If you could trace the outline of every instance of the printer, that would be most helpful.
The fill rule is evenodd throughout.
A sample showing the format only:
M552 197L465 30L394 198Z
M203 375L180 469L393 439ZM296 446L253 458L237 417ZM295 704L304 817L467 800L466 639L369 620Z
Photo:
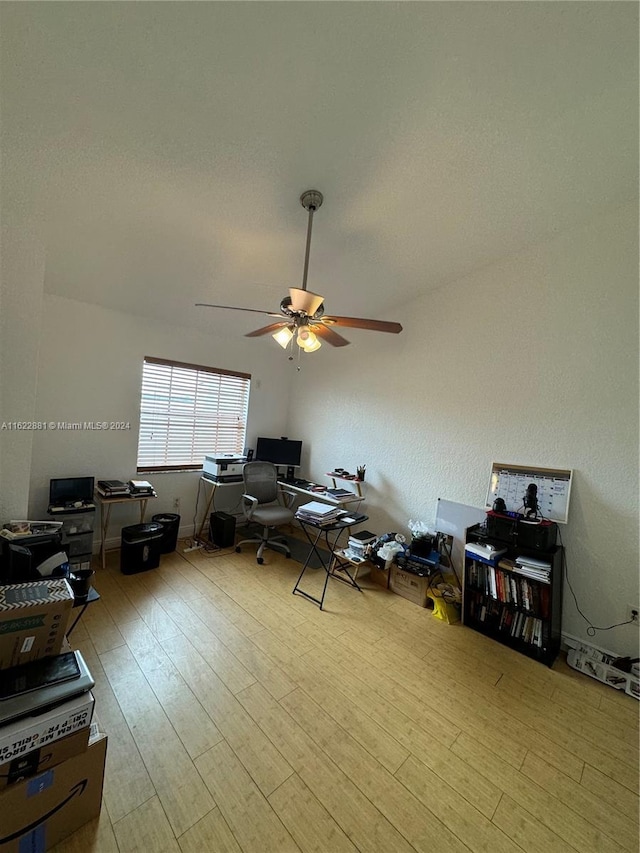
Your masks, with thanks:
M243 467L247 460L245 456L241 456L229 454L214 456L206 455L203 464L203 476L216 483L238 483L243 481Z

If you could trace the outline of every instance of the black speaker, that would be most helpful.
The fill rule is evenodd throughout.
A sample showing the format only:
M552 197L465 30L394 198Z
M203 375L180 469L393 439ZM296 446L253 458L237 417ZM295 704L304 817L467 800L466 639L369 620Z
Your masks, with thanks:
M295 470L294 466L288 466L287 469L287 480L291 481L295 479Z
M234 517L222 511L218 511L210 514L210 540L217 546L221 548L230 548L234 546L235 540L235 532L236 522Z

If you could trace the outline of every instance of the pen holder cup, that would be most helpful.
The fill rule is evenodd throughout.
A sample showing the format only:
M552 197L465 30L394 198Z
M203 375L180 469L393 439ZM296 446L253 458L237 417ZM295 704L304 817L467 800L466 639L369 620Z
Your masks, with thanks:
M87 598L91 584L91 582L94 572L92 569L79 569L71 573L69 577L69 582L72 588L76 600L82 600Z

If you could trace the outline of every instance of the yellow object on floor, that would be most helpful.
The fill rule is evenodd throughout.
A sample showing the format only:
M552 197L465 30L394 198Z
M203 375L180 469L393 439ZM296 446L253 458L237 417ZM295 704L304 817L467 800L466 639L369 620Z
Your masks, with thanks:
M460 591L456 588L448 584L440 584L428 591L428 596L433 600L434 606L433 615L437 618L449 624L453 624L460 621L460 614L461 604Z

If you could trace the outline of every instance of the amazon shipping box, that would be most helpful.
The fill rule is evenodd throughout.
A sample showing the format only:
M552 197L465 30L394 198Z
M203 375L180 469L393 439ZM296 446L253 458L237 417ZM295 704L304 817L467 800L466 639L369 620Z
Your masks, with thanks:
M27 850L33 853L43 853L95 817L100 813L107 742L107 736L98 734L85 751L18 784L5 789L0 795L0 853L22 853Z

